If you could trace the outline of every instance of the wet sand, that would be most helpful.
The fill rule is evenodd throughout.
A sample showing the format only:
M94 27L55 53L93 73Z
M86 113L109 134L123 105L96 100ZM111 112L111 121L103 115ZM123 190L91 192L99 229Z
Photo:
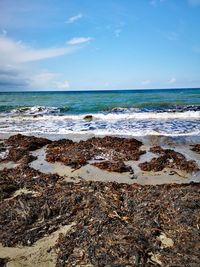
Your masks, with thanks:
M130 183L128 184L136 183L144 185L152 185L170 183L181 183L200 182L200 172L190 174L180 170L175 170L174 172L170 169L166 169L162 171L158 172L146 172L141 170L138 166L141 162L150 161L156 155L148 151L150 147L155 146L161 146L167 149L173 149L178 152L182 153L189 160L195 160L200 168L200 154L195 153L191 150L191 146L199 142L200 144L200 137L197 136L193 137L189 136L183 137L174 137L146 136L144 137L132 137L143 142L144 143L140 150L146 150L146 154L142 155L138 161L125 161L126 164L132 167L134 171L134 175L127 173L123 173L111 172L104 170L102 170L89 164L86 165L77 170L75 170L70 167L58 162L54 163L47 162L45 159L46 155L46 149L45 147L36 151L32 152L32 155L36 156L37 160L33 161L30 166L45 173L58 173L59 175L66 176L66 181L78 181L81 179L95 181L113 182L124 183ZM92 137L90 135L82 136L78 135L74 137L68 134L65 138L77 142L81 140L86 140ZM52 140L58 140L58 137L54 136L50 136ZM89 161L91 164L95 161Z
M58 162L52 163L46 161L46 146L31 153L32 155L37 157L37 159L29 164L33 168L45 173L58 173L59 175L66 176L66 181L77 181L81 179L95 181L100 181L109 182L109 181L121 183L136 183L144 185L162 184L169 183L181 183L200 182L200 172L190 174L180 170L173 171L167 168L160 172L148 172L142 171L138 166L140 163L151 160L156 155L148 151L152 146L160 146L166 149L172 149L183 154L188 160L195 160L200 168L200 155L191 150L191 146L200 143L200 136L177 136L173 137L169 136L153 136L145 136L141 137L135 136L132 137L144 143L140 150L146 150L146 154L142 155L138 161L127 161L125 163L132 167L134 171L134 176L127 173L108 172L108 171L100 169L91 165L95 161L89 161L89 164L86 165L77 170L75 170L70 167ZM99 137L92 134L84 134L52 135L38 134L37 137L43 137L52 140L59 140L63 138L78 142L82 140L87 140L93 137ZM5 163L0 163L0 170L5 167L8 168L16 167L18 165L13 162L9 162ZM14 134L1 134L0 139L5 139ZM122 136L124 137L130 138L130 136Z

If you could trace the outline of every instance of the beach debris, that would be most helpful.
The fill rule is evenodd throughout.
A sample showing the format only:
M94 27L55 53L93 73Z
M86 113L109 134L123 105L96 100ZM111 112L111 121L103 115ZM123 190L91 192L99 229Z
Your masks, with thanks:
M131 139L115 137L107 136L106 137L100 138L93 137L85 141L75 142L68 140L55 141L48 145L47 150L46 159L50 162L54 162L58 161L70 166L75 169L77 169L87 164L89 160L100 158L118 162L119 161L125 161L132 160L136 161L139 160L140 156L146 152L139 149L143 143L133 138Z
M6 151L6 147L5 146L4 141L0 140L0 153L1 153Z
M6 267L6 264L9 262L9 258L0 258L0 267Z
M114 183L105 184L105 188L101 182L94 191L90 188L87 199L87 205L82 211L72 230L65 235L60 235L56 248L59 250L56 267L66 266L152 266L152 262L165 266L188 266L197 266L200 256L198 252L200 239L197 231L195 227L195 222L199 220L198 216L200 215L199 206L194 204L199 197L199 185L170 185L160 186L118 185ZM198 187L197 191L192 189L193 186ZM186 217L187 214L195 217L192 218ZM195 214L193 214L193 207L195 207ZM192 195L196 198L192 201ZM172 235L176 242L171 239ZM93 197L90 199L91 192ZM194 206L191 205L191 200Z
M52 162L57 162L55 161L61 162L72 167L72 168L77 169L84 165L86 165L87 161L91 159L92 155L91 156L91 151L92 145L90 145L86 146L84 141L80 141L79 143L74 142L70 140L63 140L61 143L56 141L49 145L48 145L46 153L46 157L47 161Z
M191 150L197 153L200 153L200 144L197 144L192 146L193 148Z
M199 170L199 168L197 164L194 160L187 160L185 156L182 154L171 149L164 149L159 146L155 146L157 147L151 147L150 152L160 155L159 157L155 157L149 162L140 163L139 166L143 171L152 171L156 172L161 171L165 168L177 169L178 170L185 171L189 173L195 172Z
M163 249L164 248L173 247L174 245L174 241L170 238L167 237L165 233L161 233L159 237L158 238L159 241L161 241Z
M23 188L34 191L43 191L45 187L46 188L50 188L54 186L57 182L58 180L62 180L64 178L55 174L45 174L32 168L28 166L22 166L24 165L20 166L15 168L7 169L6 168L1 171L0 172L0 200L4 199L9 198L18 190Z
M90 164L101 169L106 170L112 172L117 172L121 173L126 172L131 172L129 173L133 174L133 169L129 166L125 165L123 161L104 161L100 162L96 162L92 164Z
M0 146L0 162L5 160L7 158L9 150L8 152L8 150L3 141L1 141Z
M41 138L33 136L26 136L21 134L17 134L10 137L5 141L6 144L13 147L17 147L21 149L25 149L29 151L33 151L42 147L52 142L51 141L51 140L45 138Z
M20 166L14 169L0 171L0 242L4 246L30 246L43 237L57 231L61 226L74 224L70 231L60 235L55 247L57 254L57 267L66 266L151 266L162 262L163 266L198 266L200 260L199 247L200 238L199 234L200 202L200 183L145 186L134 184L120 184L112 182L107 183L99 182L91 182L82 180L76 183L64 181L63 177L50 174L44 174L29 167Z
M163 265L161 259L160 261L161 255L159 253L155 254L154 255L151 251L151 253L149 253L150 258L149 263L153 263L154 266L156 262L157 266L162 266Z
M36 157L33 157L30 153L30 152L38 149L52 142L49 140L45 138L40 138L32 136L26 136L21 134L17 134L10 137L4 142L4 147L7 151L6 156L5 156L0 160L3 161L11 161L18 162L21 164L26 164L36 159Z
M5 142L13 157L21 164L13 169L5 169L0 171L0 242L4 246L14 247L19 245L26 246L31 246L46 235L50 235L63 226L74 224L70 231L59 236L54 249L57 253L57 267L78 266L183 266L199 266L200 258L199 250L200 238L199 231L200 219L200 183L159 185L120 184L113 182L92 182L81 179L75 183L65 181L64 177L54 174L45 174L28 166L33 157L29 152L48 141L42 142L38 145L30 145L26 138L27 143L20 142L18 148L14 141L23 137L19 136L11 139L9 144ZM65 139L48 143L47 153L50 161L59 161L77 168L86 164L96 156L100 158L107 158L109 160L91 163L97 167L111 171L132 171L131 167L124 164L125 160L136 160L145 152L140 150L142 143L134 139L128 139L112 137L92 138L78 143ZM173 150L154 147L150 151L159 155L154 162L147 162L147 168L151 164L151 168L155 170L167 167L190 171L196 168L195 162L186 160L185 156ZM0 257L0 266L5 266L8 260ZM21 148L28 152L18 156L17 151ZM12 151L16 145L16 151Z

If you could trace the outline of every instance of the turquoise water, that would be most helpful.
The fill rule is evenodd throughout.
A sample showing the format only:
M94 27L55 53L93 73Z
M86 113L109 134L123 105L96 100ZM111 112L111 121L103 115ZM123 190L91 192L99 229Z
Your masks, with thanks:
M60 92L0 92L0 132L6 133L6 132L41 133L87 133L89 132L98 134L141 135L153 134L162 135L190 135L192 134L199 135L200 131L200 89L178 89L166 90L136 90L102 91ZM86 114L90 114L94 117L92 121L87 121L83 119Z
M200 105L200 89L174 89L172 90L143 90L97 91L66 92L16 92L0 93L0 112L7 111L21 107L32 107L36 106L51 107L55 107L60 109L61 113L70 114L77 114L94 113L112 109L117 107L128 108L137 108L149 110L158 110L179 108L193 105L197 106Z

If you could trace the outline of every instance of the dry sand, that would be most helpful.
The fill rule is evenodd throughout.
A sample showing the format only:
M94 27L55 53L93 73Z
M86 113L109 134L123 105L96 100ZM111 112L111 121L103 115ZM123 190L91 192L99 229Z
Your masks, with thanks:
M59 236L59 234L64 234L68 232L73 225L73 224L69 225L66 225L61 227L61 228L50 235L40 239L33 246L29 247L4 247L0 244L0 258L5 258L9 257L10 259L6 266L9 267L54 267L56 263L56 261L57 255L55 250L51 248L55 245L57 240Z

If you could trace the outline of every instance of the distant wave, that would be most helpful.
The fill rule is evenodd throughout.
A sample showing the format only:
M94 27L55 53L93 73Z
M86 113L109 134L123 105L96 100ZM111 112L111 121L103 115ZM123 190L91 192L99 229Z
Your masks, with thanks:
M145 103L145 104L138 105L137 107L116 107L109 109L105 110L108 112L117 113L121 113L140 112L176 112L195 111L200 111L200 106L198 105L191 105L179 106L171 105L168 103L159 103L159 105L155 106L155 105L148 103L150 104Z
M2 106L1 105L0 110L2 114L2 115L6 113L6 115L22 115L20 116L26 115L24 116L33 115L37 115L54 114L58 114L60 113L60 109L56 107L49 107L41 106L23 107L14 107L14 108L10 106Z
M90 113L97 119L132 119L139 118L137 119L154 118L185 118L193 118L191 117L198 118L200 110L200 105L186 105L184 106L169 106L168 108L164 107L143 107L145 108L139 107L116 107L105 110L95 113ZM8 106L2 105L0 108L0 115L2 116L6 115L7 116L24 116L47 115L56 115L68 117L74 119L80 119L87 114L75 115L73 111L75 111L68 106L59 107L43 106L22 106L18 107L14 106ZM66 114L71 112L71 116Z

